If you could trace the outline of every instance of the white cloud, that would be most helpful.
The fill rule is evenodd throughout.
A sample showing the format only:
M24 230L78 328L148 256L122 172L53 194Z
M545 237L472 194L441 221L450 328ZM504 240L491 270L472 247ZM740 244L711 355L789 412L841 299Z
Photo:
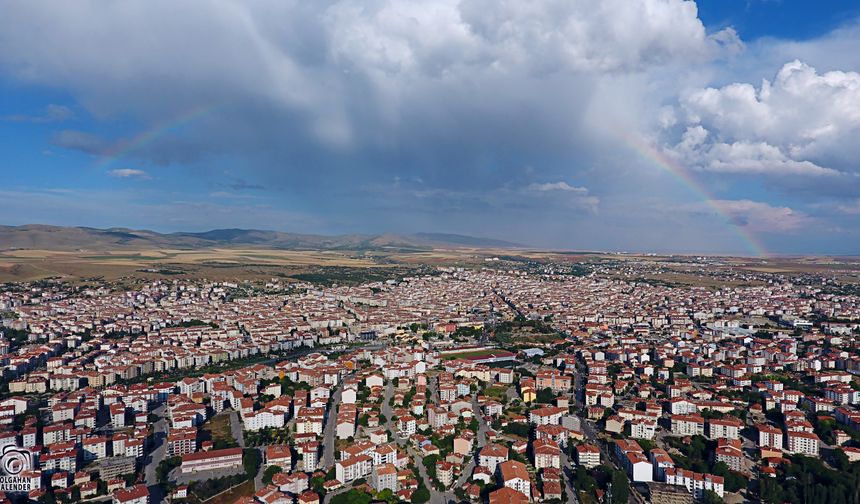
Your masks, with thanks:
M37 114L32 115L26 114L16 114L3 116L1 120L16 122L47 123L60 122L65 121L74 117L73 111L69 108L63 105L54 104L50 104L45 107L43 111Z
M784 64L772 82L765 79L758 88L748 83L734 83L718 88L697 89L686 93L680 98L680 106L687 126L679 142L669 150L688 164L702 170L726 173L746 173L784 175L836 175L840 172L858 171L855 159L860 153L860 142L855 141L860 135L860 74L853 72L831 71L820 74L811 66L797 60Z
M379 195L387 204L400 205L404 199L413 210L424 210L440 212L462 211L470 209L469 205L474 205L494 212L514 210L521 213L540 212L561 212L567 216L570 212L596 214L600 204L600 198L590 193L589 188L572 186L563 181L548 183L536 183L521 185L511 182L497 188L459 189L450 189L428 188L419 183L395 179L394 183L366 186L363 190L368 193Z
M725 50L736 51L740 42L734 30L728 28L709 38L698 16L695 2L674 0L644 0L633 2L626 0L549 0L527 3L516 0L448 0L430 1L392 0L371 4L356 0L343 0L333 4L325 13L326 25L331 33L332 50L337 60L385 76L419 73L442 78L463 70L488 70L519 73L524 68L541 73L563 71L595 71L606 72L641 69L650 65L704 60Z
M601 201L598 197L591 194L588 188L571 185L564 181L557 182L537 183L529 184L522 193L522 197L536 196L545 202L549 199L557 198L562 206L576 209L585 210L591 213L597 213Z
M805 213L785 206L773 206L767 203L748 200L715 200L711 202L721 209L721 211L731 217L735 223L752 231L757 232L776 233L795 232L813 225L817 221Z
M555 83L549 95L525 80L547 81L549 75L560 74L571 80L589 82L588 74L637 72L657 66L700 63L725 54L738 38L729 30L708 37L692 0L544 0L527 4L513 0L403 0L258 3L226 0L206 7L160 0L111 3L86 0L50 5L32 1L9 5L0 19L0 65L20 80L51 86L61 83L91 112L103 118L129 113L154 121L213 103L245 104L286 115L328 146L349 147L364 135L368 117L396 126L417 109L442 98L472 100L472 92L497 106L512 99L567 101L579 85Z
M546 183L533 183L528 186L528 189L541 192L554 191L570 191L584 193L588 192L586 188L572 186L562 180L558 182Z
M666 151L685 165L699 170L720 173L778 175L797 175L838 176L839 171L819 166L809 161L792 159L778 147L762 141L755 142L737 141L730 143L711 141L709 132L703 126L690 126L683 134L679 143Z
M853 199L854 200L839 204L836 207L837 211L843 214L850 215L860 215L860 198Z
M108 175L115 178L132 178L149 179L150 177L148 173L142 170L137 169L123 168L118 169L114 169L107 172Z

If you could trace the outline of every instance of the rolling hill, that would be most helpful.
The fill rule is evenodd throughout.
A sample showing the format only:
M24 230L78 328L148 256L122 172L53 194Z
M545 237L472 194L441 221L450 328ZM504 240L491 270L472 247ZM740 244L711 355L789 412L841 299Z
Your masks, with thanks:
M19 226L0 226L0 250L23 249L54 250L87 250L161 248L168 249L190 249L220 247L248 247L293 250L369 250L399 248L404 249L461 248L522 248L522 245L499 240L453 234L433 233L362 235L346 235L330 236L247 229L218 229L202 232L159 233L154 231L119 228L100 229L87 227L68 227L32 224Z

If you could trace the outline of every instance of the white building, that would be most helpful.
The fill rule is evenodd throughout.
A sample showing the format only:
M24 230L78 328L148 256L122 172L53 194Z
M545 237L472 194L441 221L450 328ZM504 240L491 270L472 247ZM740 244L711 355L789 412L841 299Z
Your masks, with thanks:
M371 486L378 492L388 489L395 493L397 492L397 468L392 464L383 464L374 466L371 478Z
M671 418L671 429L674 434L683 436L704 435L704 418L698 415L673 415Z
M718 439L722 438L729 439L740 439L740 431L743 425L739 420L728 418L723 419L712 419L708 421L708 434L711 439Z
M525 465L519 461L509 460L499 464L497 470L499 476L505 487L509 487L522 493L531 499L531 482L530 477Z
M502 463L508 459L508 449L507 447L495 444L487 444L480 450L478 460L480 466L487 467L491 473L495 473L498 464Z
M808 456L815 457L819 456L819 437L813 433L801 431L790 431L787 433L788 451L792 453L801 454Z
M285 424L285 415L281 412L277 412L265 409L259 411L246 414L244 417L245 429L251 431L255 431L268 428L282 428Z
M702 499L705 491L710 490L714 492L722 498L724 495L724 480L722 477L709 474L703 474L676 468L671 468L666 470L666 483L672 485L684 486L693 496L697 500Z
M343 483L349 483L359 478L363 478L367 476L371 473L372 465L372 457L365 455L358 456L349 458L345 460L338 461L335 466L337 480Z

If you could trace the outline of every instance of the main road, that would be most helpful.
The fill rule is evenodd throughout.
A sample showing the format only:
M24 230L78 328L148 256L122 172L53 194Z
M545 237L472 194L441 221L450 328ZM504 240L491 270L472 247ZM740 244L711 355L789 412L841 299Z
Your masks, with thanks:
M393 396L393 381L388 380L384 392L382 399L381 413L385 418L384 424L392 438L398 445L402 445L404 441L399 435L394 424L394 414L390 403Z
M148 449L149 455L145 458L144 473L144 479L150 493L149 502L155 504L160 503L164 497L164 492L158 482L156 470L161 461L165 459L167 448L167 421L164 417L167 406L163 404L152 410L152 413L158 416L158 420L153 425L153 430L152 441Z
M470 457L469 462L463 469L460 476L455 484L455 488L460 488L468 479L471 475L476 465L479 452L486 444L486 434L489 428L480 409L477 399L477 394L473 394L471 403L473 414L478 422L478 430L476 438L476 445L473 453Z
M567 454L565 449L561 449L561 457L563 478L568 499L568 503L573 504L579 504L578 497L572 483L574 472L574 468L572 462Z
M596 444L600 451L604 460L609 462L614 468L622 471L627 474L616 462L615 458L609 452L607 448L607 443L602 442L589 419L580 417L580 421L581 427L586 438ZM580 397L584 398L585 392L581 377L585 374L585 366L581 361L577 360L576 372L574 376L575 402L578 410L583 406ZM631 504L645 504L646 500L639 492L628 477L628 481L630 489L628 502Z
M324 471L335 465L336 424L338 407L340 403L342 394L342 388L340 382L336 387L330 403L330 407L327 413L326 421L323 433L323 461Z

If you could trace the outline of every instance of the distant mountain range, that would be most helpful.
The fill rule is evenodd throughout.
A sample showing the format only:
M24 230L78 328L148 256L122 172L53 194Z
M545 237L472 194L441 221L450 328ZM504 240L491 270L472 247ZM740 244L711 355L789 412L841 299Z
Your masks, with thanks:
M358 234L333 236L288 233L273 231L246 229L219 229L203 232L160 233L148 230L135 230L123 228L100 229L85 227L65 227L33 224L18 226L0 226L0 249L83 250L153 248L191 249L213 247L251 247L293 250L352 250L460 248L523 248L519 244L498 240L453 234L433 233L362 235Z

